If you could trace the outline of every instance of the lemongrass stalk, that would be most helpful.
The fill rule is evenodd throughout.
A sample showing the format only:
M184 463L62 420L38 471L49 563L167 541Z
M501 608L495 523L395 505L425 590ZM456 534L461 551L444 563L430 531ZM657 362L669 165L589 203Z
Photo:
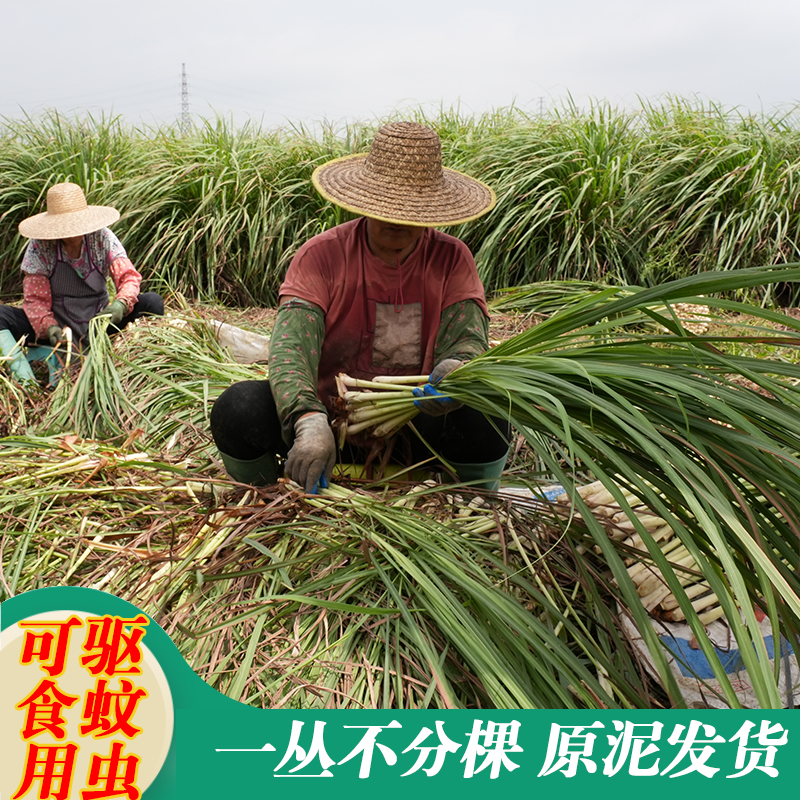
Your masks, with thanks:
M472 515L480 507L484 506L484 497L476 496L465 506L459 509L456 513L456 517L464 517Z
M635 516L639 523L644 526L646 530L651 531L661 528L666 523L661 517L650 514L640 514L636 513ZM621 512L613 516L610 521L619 524L626 523L632 523L629 516L626 512Z
M650 612L659 605L662 601L671 596L671 590L665 583L660 588L652 592L648 595L640 598L643 606L648 612Z
M673 551L677 551L681 548L685 549L681 540L677 536L675 538L669 541L664 547L660 548L662 553L666 556L669 552L671 558L674 554ZM644 561L639 561L632 566L627 570L630 577L633 578L642 570L649 569L654 566L651 561L648 560Z
M685 593L690 600L697 597L710 590L710 586L707 582L703 581L690 586L685 589ZM663 610L668 611L680 606L676 598L672 597L663 602L661 605Z
M58 476L83 469L87 466L96 466L99 462L98 458L86 454L82 454L72 458L42 467L32 473L32 477L37 479ZM14 484L23 481L28 480L31 476L24 474L4 479L4 485Z
M370 428L375 424L372 420L368 420L352 424L348 423L346 427L346 434L349 438L349 436L354 435Z
M88 588L100 590L110 582L118 571L118 568L114 567L109 572L94 583L90 584Z
M638 586L637 591L640 596L644 596L654 589L659 584L664 582L664 578L660 571L656 567L654 574L647 578ZM685 567L692 568L697 566L691 554L685 557L677 560L671 557L670 562L673 567Z
M373 424L396 417L398 411L409 408L408 404L404 403L400 407L393 405L376 407L372 406L359 408L349 413L347 418L348 424L357 423L372 420Z
M407 386L401 383L393 384L386 382L377 382L373 380L357 379L345 375L341 377L341 384L347 387L361 389L377 389L382 391L386 391L388 387L395 387L399 390L402 389L408 392L412 392L415 386Z
M395 391L387 391L383 392L371 391L350 391L346 392L343 398L347 404L370 403L382 403L389 400L401 399L408 400L409 396L412 395L414 386L407 390L403 389Z
M704 610L708 610L708 607L714 604L719 604L719 599L715 593L712 592L693 601L691 604L694 610L699 613Z
M709 625L712 622L724 616L724 609L720 606L710 611L702 613L698 615L700 622L705 626Z
M375 427L373 432L374 436L379 438L387 436L413 418L418 413L418 409L413 408L399 414L395 413L391 415L380 424ZM347 425L347 435L353 435L373 427L376 424L374 420L369 420Z
M92 546L87 546L84 551L70 566L63 578L63 582L66 583L69 579L77 570L90 554L92 551ZM98 535L92 539L92 542L100 542L104 536Z
M665 523L665 524L652 530L648 529L653 540L658 541L665 540L674 535L673 529L670 525Z
M498 522L493 519L487 519L483 520L476 520L469 523L460 522L454 525L466 533L474 535L482 534L497 530Z
M416 416L420 412L415 406L409 410L399 415L395 419L384 423L376 427L373 432L376 437L381 438L389 435L404 425Z
M373 382L377 383L404 384L414 384L418 385L428 382L430 377L429 375L388 376L382 375L378 375L373 378Z
M396 410L407 409L413 406L414 397L410 395L403 398L389 398L383 401L379 400L375 401L368 401L351 404L347 403L345 407L348 412L357 411L361 409L379 408L380 409L392 409Z
M724 616L724 612L721 606L717 605L703 612L698 615L705 625L714 620ZM669 621L676 622L682 621L686 619L684 612L679 607L672 611L665 613L664 618ZM709 605L717 601L716 595L712 595ZM701 608L707 608L704 604Z

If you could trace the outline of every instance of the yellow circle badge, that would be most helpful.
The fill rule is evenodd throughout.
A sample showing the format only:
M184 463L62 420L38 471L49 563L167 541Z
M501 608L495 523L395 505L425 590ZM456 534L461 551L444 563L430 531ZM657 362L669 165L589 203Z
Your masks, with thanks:
M150 622L145 614L122 617L108 614L94 615L81 611L54 611L27 617L0 633L0 705L3 721L0 731L0 747L6 767L0 771L0 797L15 800L34 798L97 800L114 797L137 800L157 776L168 755L174 727L173 703L166 676L144 641Z

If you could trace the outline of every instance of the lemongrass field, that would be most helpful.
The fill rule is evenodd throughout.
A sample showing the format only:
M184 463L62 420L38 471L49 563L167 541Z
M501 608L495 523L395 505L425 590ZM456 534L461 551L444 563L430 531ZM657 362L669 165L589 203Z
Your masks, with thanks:
M481 219L450 231L471 246L487 291L552 279L602 280L649 285L711 269L727 270L792 262L800 251L800 136L790 113L768 117L741 116L737 111L675 99L627 112L599 103L589 110L566 106L542 116L529 116L512 107L474 118L444 110L434 118L419 112L415 118L437 130L442 141L445 165L486 181L499 195L496 209ZM294 252L308 237L347 218L347 213L320 199L310 183L312 169L331 158L367 150L375 128L388 119L333 129L234 127L223 119L211 119L184 136L179 128L133 129L117 118L65 118L54 113L43 117L0 120L0 297L12 298L19 289L18 265L24 243L15 231L20 220L43 209L46 187L57 181L72 180L84 187L91 203L115 205L123 215L114 228L153 289L236 305L273 305L284 272Z
M447 165L484 179L499 193L497 210L458 231L475 253L493 308L492 349L447 377L441 388L467 404L510 421L515 435L503 483L525 495L494 495L446 483L338 472L332 489L308 498L286 481L257 491L228 481L209 437L208 416L213 401L232 381L266 376L266 364L237 364L205 321L214 316L269 335L276 290L293 252L308 236L345 218L316 197L308 179L315 164L368 146L373 126L323 132L234 130L218 119L193 132L128 130L118 121L6 120L0 144L2 294L17 301L21 242L16 222L40 209L46 185L65 178L82 182L92 203L113 204L124 213L115 229L149 284L167 296L168 318L136 325L111 341L95 326L89 354L69 353L70 363L56 389L25 392L0 373L0 599L46 585L80 585L108 591L140 606L164 627L194 670L220 692L250 705L275 708L678 708L689 705L659 636L669 621L684 624L715 677L701 682L704 705L739 707L743 701L711 638L712 624L726 621L759 708L795 706L796 686L785 681L786 653L798 650L800 533L800 321L776 306L800 279L793 174L797 139L788 119L755 120L677 101L627 114L601 106L528 119L513 109L472 120L451 112L426 121L441 133ZM564 488L554 503L537 494L553 484ZM782 646L772 659L763 627Z

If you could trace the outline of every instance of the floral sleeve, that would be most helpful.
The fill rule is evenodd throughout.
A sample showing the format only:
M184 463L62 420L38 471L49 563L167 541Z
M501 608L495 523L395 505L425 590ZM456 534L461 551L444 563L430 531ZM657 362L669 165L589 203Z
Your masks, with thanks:
M126 305L127 313L131 312L138 298L142 277L127 257L119 257L112 262L109 269L116 289L115 300L120 300Z
M24 252L21 268L25 275L40 275L49 278L52 273L55 266L56 252L56 242L49 240L30 240Z
M474 300L465 300L448 306L442 313L434 354L436 363L448 358L453 358L463 361L467 361L488 349L488 317Z
M45 338L48 328L58 323L52 312L52 293L49 278L39 274L24 275L23 282L23 309L38 339Z
M314 411L326 412L326 408L317 396L317 382L320 354L325 331L324 314L319 307L307 301L294 298L279 307L270 342L269 365L269 379L282 428L282 436L289 445L293 438L293 425L299 414Z

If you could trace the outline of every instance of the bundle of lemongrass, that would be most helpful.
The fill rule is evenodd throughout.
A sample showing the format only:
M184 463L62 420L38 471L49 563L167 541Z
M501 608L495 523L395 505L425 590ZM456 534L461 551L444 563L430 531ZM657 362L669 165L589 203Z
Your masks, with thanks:
M613 495L600 480L578 489L579 494L596 518L603 522L610 536L633 550L639 551L641 555L626 558L627 571L646 610L654 616L672 622L683 621L685 616L661 571L647 554L647 548L626 511L622 509ZM659 549L679 573L680 582L703 624L708 624L724 615L718 599L690 553L666 521L653 513L634 495L618 487L639 521L659 545ZM556 498L556 503L560 505L569 503L568 495L564 494Z
M346 438L371 429L371 435L377 438L388 438L419 413L414 401L413 390L428 381L428 375L390 376L376 376L371 381L353 378L343 373L339 373L336 378L337 390L345 417L338 422L339 446L342 447Z

